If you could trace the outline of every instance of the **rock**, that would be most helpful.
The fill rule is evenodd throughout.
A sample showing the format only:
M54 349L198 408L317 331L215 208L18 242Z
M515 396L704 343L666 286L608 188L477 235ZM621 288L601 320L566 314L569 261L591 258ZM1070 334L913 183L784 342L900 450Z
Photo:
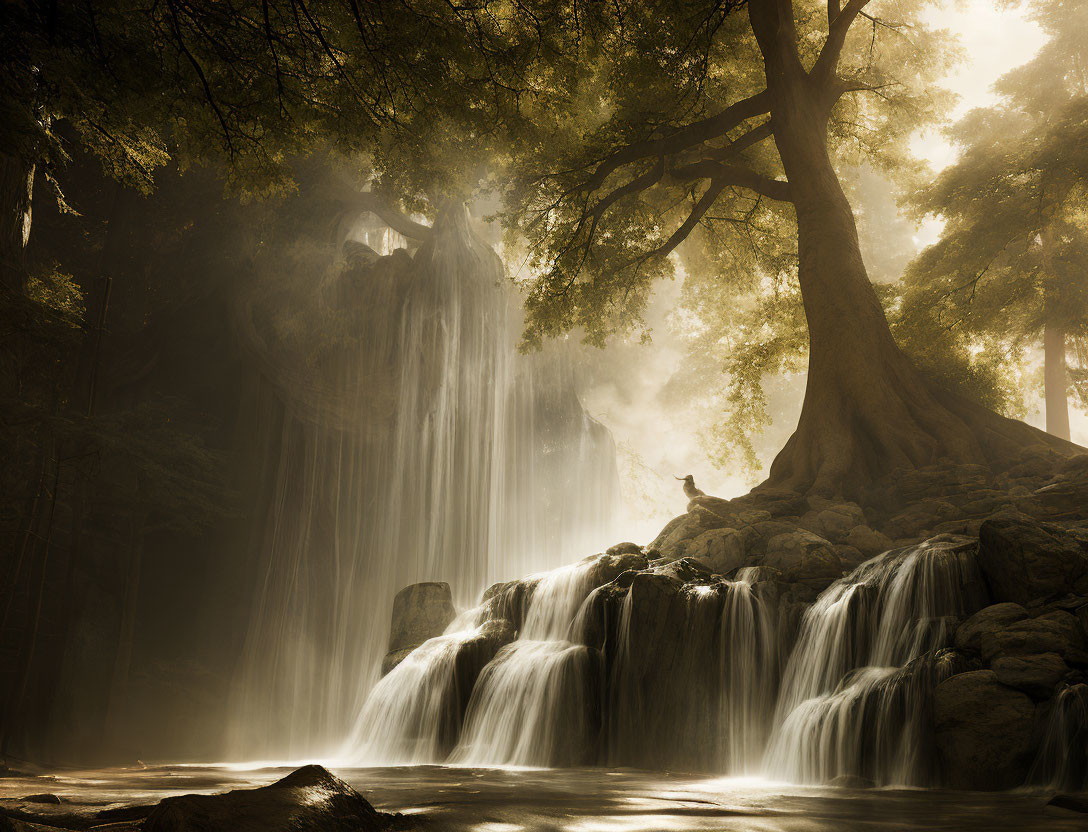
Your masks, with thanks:
M418 646L429 639L442 634L456 616L449 584L444 582L429 582L410 585L398 592L394 599L388 652L392 652Z
M847 542L845 538L850 530L865 525L866 519L862 510L856 503L841 503L831 505L816 512L812 519L815 525L814 532L832 542Z
M892 538L912 537L932 530L944 521L957 518L958 510L954 505L944 500L936 499L922 499L894 516L884 524L884 531Z
M589 579L594 586L600 586L614 580L620 575L628 571L645 569L648 565L647 558L640 552L634 552L612 553L611 548L607 554L598 557L589 575Z
M722 516L696 505L693 510L670 521L650 545L649 549L657 549L664 558L673 559L680 556L685 542L693 539L710 529L727 527L730 522Z
M892 548L892 541L888 536L865 525L859 525L847 531L842 542L857 549L867 558L871 558Z
M955 634L954 644L957 649L977 652L981 652L981 641L983 633L990 633L1003 628L1007 625L1028 618L1028 611L1017 603L1005 602L983 608L970 617L959 626Z
M979 564L989 584L995 600L1012 601L1023 604L1032 600L1070 591L1078 580L1088 575L1088 546L1072 533L1058 526L1032 519L1018 512L1002 512L987 519L980 528Z
M1032 500L1044 515L1052 519L1083 518L1085 507L1088 503L1088 454L1080 454L1066 460L1058 466L1058 474L1048 483L1035 490L1032 494Z
M60 805L62 802L61 798L55 794L49 793L43 793L41 794L34 794L22 797L17 799L23 802L41 804Z
M381 668L381 675L384 676L391 672L396 667L416 649L416 647L409 647L398 650L389 652L383 657Z
M631 554L642 555L642 547L635 543L631 542L624 542L611 546L606 550L606 554L614 556L619 555Z
M1065 662L1057 653L1046 653L1021 656L1012 656L1000 657L994 661L991 667L1000 683L1023 691L1038 699L1047 699L1069 671Z
M212 795L188 795L166 798L150 813L142 828L144 832L324 832L365 832L387 828L388 816L382 816L352 788L318 765L308 765L269 786Z
M1053 652L1061 656L1067 663L1082 666L1088 664L1088 654L1085 650L1084 641L1075 617L1066 611L1053 611L1032 619L1022 620L983 634L980 641L984 661L991 664L995 659L1005 656L1022 656Z
M873 788L877 785L875 781L862 776L849 774L841 774L828 781L827 785L838 788L859 789L868 789Z
M832 551L839 557L844 571L851 571L869 559L869 558L856 548L852 546L844 544L836 544L832 546Z
M705 532L687 543L684 549L684 556L690 557L704 565L713 573L723 575L743 565L745 561L745 549L743 535L734 528L722 528Z
M763 564L780 570L787 580L804 581L833 580L842 576L842 562L827 540L802 529L797 529L791 532L779 534L767 541Z
M1080 813L1088 813L1088 796L1072 794L1064 794L1060 793L1055 795L1048 801L1047 805Z
M1032 757L1032 729L1035 707L1028 695L1000 684L992 670L980 670L954 675L937 685L934 695L934 718L936 747L944 769L946 783L949 787L982 790L997 790L1015 787L1023 782Z

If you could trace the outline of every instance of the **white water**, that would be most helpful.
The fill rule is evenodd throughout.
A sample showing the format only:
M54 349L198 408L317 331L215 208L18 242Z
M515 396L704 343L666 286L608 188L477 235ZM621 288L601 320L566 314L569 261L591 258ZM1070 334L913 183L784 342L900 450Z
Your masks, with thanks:
M589 560L524 581L528 598L519 638L499 651L476 679L458 745L446 756L437 745L422 746L430 761L474 765L564 766L586 764L710 770L728 775L757 774L793 782L825 782L841 775L856 775L881 783L920 784L933 769L924 737L931 687L950 670L942 653L956 621L984 604L972 548L961 539L943 538L876 557L826 589L803 617L796 642L783 669L779 607L774 583L759 583L759 570L741 569L733 580L714 579L684 585L665 574L639 573L619 587L594 587L605 580ZM415 701L443 688L444 654L433 646L413 653L426 668L392 674L375 690L397 701ZM358 743L352 760L359 763L389 756ZM492 614L517 617L517 604L494 600ZM376 724L370 741L389 743ZM590 632L603 621L604 634Z
M463 208L442 214L430 239L411 258L403 249L383 258L356 245L354 267L340 262L324 273L300 275L297 296L257 296L240 316L239 329L266 371L263 399L255 404L266 469L265 521L251 545L260 555L244 656L237 675L229 725L227 756L245 759L327 755L342 744L376 678L387 641L392 599L400 587L424 580L448 581L460 606L468 605L491 582L549 569L613 540L618 494L614 450L609 433L585 414L577 397L571 365L560 350L526 357L515 352L520 325L517 303L496 254L472 234ZM401 745L400 756L434 756L428 739ZM428 646L436 662L449 653L450 644ZM415 666L417 687L438 670ZM282 264L285 282L299 263ZM407 705L433 717L429 704Z
M924 750L919 747L930 684L915 682L914 673L937 672L924 663L906 673L901 668L949 642L956 619L980 607L984 600L970 589L982 585L971 548L961 540L939 538L905 549L885 553L859 566L853 573L829 587L805 613L801 633L786 668L765 763L767 774L793 782L824 782L840 775L862 776L881 782L911 784L928 774Z

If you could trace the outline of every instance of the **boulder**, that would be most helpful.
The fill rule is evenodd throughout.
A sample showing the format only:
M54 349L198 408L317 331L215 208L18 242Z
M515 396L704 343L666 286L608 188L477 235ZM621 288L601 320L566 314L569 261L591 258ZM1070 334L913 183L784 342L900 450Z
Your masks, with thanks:
M907 538L920 535L925 536L943 522L957 517L958 510L951 502L939 499L923 499L898 513L884 524L884 530L891 538Z
M827 540L802 529L795 529L794 531L778 534L767 541L762 565L773 567L781 571L787 580L802 581L830 581L842 576L842 562Z
M606 554L613 556L631 554L642 555L642 547L635 543L631 542L623 542L610 547L606 550Z
M410 585L398 592L394 599L388 652L393 652L418 646L429 639L442 634L456 616L449 584L444 582L428 582Z
M934 718L936 747L944 769L946 786L980 790L997 790L1015 787L1024 781L1032 756L1032 730L1035 705L1026 694L1001 684L992 670L978 670L954 675L937 685L934 695Z
M1021 690L1038 699L1049 698L1058 684L1070 669L1063 659L1056 652L1021 656L1008 656L996 658L991 667L1000 683Z
M730 525L730 521L711 511L696 505L687 513L675 518L667 524L647 549L659 551L664 558L673 559L680 556L685 543L714 528L722 528Z
M1057 793L1048 801L1047 805L1062 809L1080 813L1088 813L1088 798L1084 795Z
M387 828L389 817L380 814L352 788L318 765L307 765L269 786L212 795L187 795L166 798L150 813L142 828L145 832L311 832L366 832Z
M684 556L692 558L705 566L713 573L724 575L730 571L744 565L746 555L743 535L734 528L723 528L706 531L687 543L684 549Z
M1028 618L1028 611L1017 603L1005 602L983 608L971 616L959 626L955 634L954 644L957 649L977 652L981 652L981 640L984 633L992 633L1012 623Z
M842 539L844 543L857 549L867 558L871 558L892 548L892 541L888 536L865 525L858 525L849 530Z
M991 665L995 659L1005 656L1022 656L1053 652L1061 656L1063 660L1070 664L1083 666L1088 664L1088 654L1085 650L1084 641L1076 619L1072 614L1060 610L1047 613L1036 618L1022 620L982 634L980 641L983 659Z
M854 503L831 503L822 508L811 510L802 516L800 526L830 541L838 543L847 542L845 538L851 530L866 523L866 518L860 507Z
M995 600L1010 601L1025 604L1032 600L1070 591L1078 581L1088 575L1088 546L1076 535L1058 526L1033 519L1019 512L1002 512L987 519L980 528L979 564L989 584Z

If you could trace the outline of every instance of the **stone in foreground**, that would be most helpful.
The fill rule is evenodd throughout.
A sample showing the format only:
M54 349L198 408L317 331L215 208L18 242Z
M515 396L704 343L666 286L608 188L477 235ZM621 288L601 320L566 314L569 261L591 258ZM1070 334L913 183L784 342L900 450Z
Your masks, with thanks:
M389 828L390 816L380 814L352 788L318 765L308 765L266 787L211 795L187 795L163 799L145 821L142 832L367 832Z

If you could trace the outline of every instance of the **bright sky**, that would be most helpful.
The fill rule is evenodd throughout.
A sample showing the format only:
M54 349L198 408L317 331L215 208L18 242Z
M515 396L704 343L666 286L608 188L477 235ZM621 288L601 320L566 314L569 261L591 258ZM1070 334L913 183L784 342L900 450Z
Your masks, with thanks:
M1011 69L1030 60L1045 41L1045 36L1036 24L1026 19L1023 8L999 8L996 0L950 0L942 6L932 7L925 17L930 25L948 29L958 37L966 57L950 75L945 78L942 85L960 97L952 115L954 121L971 109L992 105L997 100L991 88L996 80ZM936 171L955 161L955 150L937 130L916 137L911 147L917 155L930 161Z

